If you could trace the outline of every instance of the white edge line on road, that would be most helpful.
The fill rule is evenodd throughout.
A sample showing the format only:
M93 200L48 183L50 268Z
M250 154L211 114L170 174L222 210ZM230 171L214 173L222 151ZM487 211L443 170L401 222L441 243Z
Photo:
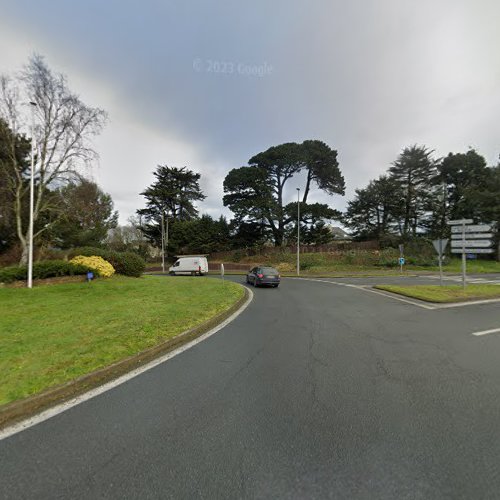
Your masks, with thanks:
M476 336L480 336L489 334L494 333L500 333L500 328L495 328L497 329L493 329L476 332L472 333L472 335Z
M444 309L449 308L462 307L472 305L476 305L491 304L500 303L500 299L483 299L485 300L467 301L447 304L445 303L438 304L438 302L435 306L436 309Z
M321 279L301 278L295 278L310 281L317 281L336 285L358 289L362 291L373 293L379 295L402 302L426 309L431 310L437 309L435 306L423 304L406 299L389 293L385 293L382 291L375 290L365 285L357 285L346 283L342 283L333 281L329 281Z
M210 337L225 327L235 319L246 309L253 299L253 291L246 286L249 296L243 306L216 327L197 338L170 352L159 358L97 388L91 390L72 399L53 407L23 421L17 423L0 431L0 441L33 426L51 418L67 410L114 388L143 373L159 365L180 354Z
M500 299L488 299L472 301L468 301L453 303L440 303L426 304L422 303L398 296L393 293L374 289L369 285L357 285L325 280L327 279L297 278L293 279L297 279L322 282L341 286L354 288L379 295L429 310L435 310L469 306L472 305L483 305L500 303Z
M436 310L437 306L424 304L407 299L397 296L389 292L384 294L384 291L372 289L373 288L362 288L362 290L379 295L412 305L429 310Z

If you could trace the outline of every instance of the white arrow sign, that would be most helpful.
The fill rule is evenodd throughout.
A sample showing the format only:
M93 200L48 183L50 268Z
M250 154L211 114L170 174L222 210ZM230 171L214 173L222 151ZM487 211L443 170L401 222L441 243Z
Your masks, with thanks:
M470 224L474 221L471 219L463 219L459 220L451 220L446 223L449 225L457 225Z
M462 252L462 248L451 248L451 253L457 254L466 253L475 254L473 253L480 254L490 254L494 253L494 249L490 248L481 248L477 249L471 248L465 248Z
M492 242L489 240L464 240L466 241L458 240L452 240L451 245L452 248L462 247L477 248L485 248L490 247Z
M472 233L466 232L466 238L481 239L487 238L489 239L494 237L493 233ZM453 233L450 237L454 240L460 239L462 238L462 234L461 232L459 233Z
M484 224L480 225L470 225L465 227L465 231L466 233L471 232L487 232L492 230L492 225L490 224ZM451 228L451 232L454 233L461 233L463 228L459 226L455 226Z

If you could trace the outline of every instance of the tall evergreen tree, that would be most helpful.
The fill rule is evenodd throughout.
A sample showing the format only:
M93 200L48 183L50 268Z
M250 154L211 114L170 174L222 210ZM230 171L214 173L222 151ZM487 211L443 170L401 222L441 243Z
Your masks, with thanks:
M348 202L348 207L343 219L346 226L353 230L356 236L363 239L375 239L380 240L390 234L401 234L403 230L402 223L402 215L404 211L404 193L402 188L396 180L387 176L381 176L377 179L371 181L366 188L356 190L355 198Z
M197 217L198 211L194 203L206 198L199 185L201 175L190 170L186 167L180 168L159 165L154 173L155 181L140 194L146 198L146 208L136 211L143 221L142 229L146 237L156 245L161 246L161 234L162 214L164 221L167 217L170 224L174 224L178 221L188 221L193 220Z
M403 197L402 234L404 238L411 236L416 236L418 229L425 225L425 219L430 211L430 203L437 173L437 166L438 162L433 158L433 151L423 146L414 145L410 147L404 148L402 152L389 170L390 178L396 181L401 188Z
M109 230L117 227L118 217L118 212L114 210L114 205L110 195L102 191L96 183L82 178L79 182L72 182L50 194L54 199L54 207L52 216L55 220L51 225L48 234L54 244L62 248L68 248L80 246L100 246L107 237Z
M265 151L256 155L249 160L249 166L231 170L224 180L224 205L229 207L233 212L238 223L247 223L264 224L272 234L276 246L283 245L287 225L296 222L296 215L292 215L285 202L285 187L288 181L300 172L307 171L306 181L301 204L305 210L311 186L314 181L319 189L329 194L344 194L344 180L340 172L337 160L337 153L321 141L309 140L301 144L287 143L272 147ZM323 218L328 218L330 212L324 212Z

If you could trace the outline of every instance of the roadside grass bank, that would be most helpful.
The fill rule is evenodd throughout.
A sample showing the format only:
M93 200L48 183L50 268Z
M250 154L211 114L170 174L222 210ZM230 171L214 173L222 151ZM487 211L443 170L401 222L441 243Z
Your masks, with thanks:
M320 253L300 253L300 260L301 267L300 274L304 276L328 277L373 276L384 276L401 275L400 268L398 264L398 255L384 251L350 251L352 252ZM296 254L282 252L278 254L247 256L233 262L224 260L225 274L244 274L255 265L267 265L277 268L283 276L296 276ZM422 274L439 272L436 258L417 259L409 257L403 267L403 275L414 273ZM468 260L467 265L467 271L472 274L491 273L500 273L500 262L492 260ZM453 258L443 266L444 273L461 274L461 259ZM161 264L148 264L147 272L161 273ZM209 256L209 262L211 269L215 266L219 267L221 261L211 260ZM220 269L211 270L209 274L220 274Z
M461 285L449 285L445 286L433 285L398 286L392 285L376 285L374 288L429 302L441 303L460 302L472 300L500 298L500 285L490 284L469 284L464 291Z
M201 324L228 309L244 296L244 288L228 281L223 286L211 279L186 277L179 279L150 276L131 278L118 276L105 280L97 280L92 283L74 283L28 289L0 288L0 369L3 381L0 385L0 406L22 399L100 369L162 343L189 329Z

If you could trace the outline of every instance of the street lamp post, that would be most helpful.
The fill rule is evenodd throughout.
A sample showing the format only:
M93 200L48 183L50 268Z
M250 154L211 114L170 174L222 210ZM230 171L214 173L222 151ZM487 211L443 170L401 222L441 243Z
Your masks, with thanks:
M34 108L38 105L34 102L30 102L31 108L31 161L30 184L30 206L29 217L28 240L28 268L27 287L32 289L33 273L33 237L34 215L34 182L35 160L35 146L34 123Z
M297 244L297 276L301 275L300 274L300 199L299 201L300 193L300 188L296 188L297 190Z
M165 248L168 258L168 253L169 235L169 221L168 212L167 210L166 217L166 241Z
M161 216L161 241L162 261L162 271L164 274L165 270L165 245L164 224L164 212L162 207Z

